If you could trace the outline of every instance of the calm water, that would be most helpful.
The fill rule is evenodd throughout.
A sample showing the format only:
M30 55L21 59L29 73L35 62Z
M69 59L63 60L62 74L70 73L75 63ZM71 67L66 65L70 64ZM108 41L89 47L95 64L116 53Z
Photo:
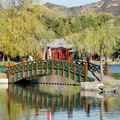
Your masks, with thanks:
M117 64L113 65L109 65L109 75L115 78L120 80L120 64Z
M118 95L111 93L101 94L97 92L83 91L80 90L80 86L65 85L65 84L61 85L61 83L73 83L74 85L74 82L68 79L58 76L47 76L45 77L40 77L38 78L39 84L21 85L14 85L0 84L0 120L112 120L120 120L120 95ZM109 65L109 75L116 78L120 80L120 65ZM0 67L0 71L6 71L6 67ZM58 84L54 84L57 82L58 80ZM51 83L49 84L43 84L45 83Z
M5 72L6 71L6 67L2 66L0 66L0 71Z
M0 87L0 120L112 120L120 120L120 95L116 95L112 93L101 94L97 92L83 91L80 90L80 86L64 85L59 85L62 83L76 83L71 80L58 76L54 76L38 77L39 84L19 85L13 85L1 84ZM49 84L42 84L46 82L51 83ZM58 83L59 84L55 84L57 79Z

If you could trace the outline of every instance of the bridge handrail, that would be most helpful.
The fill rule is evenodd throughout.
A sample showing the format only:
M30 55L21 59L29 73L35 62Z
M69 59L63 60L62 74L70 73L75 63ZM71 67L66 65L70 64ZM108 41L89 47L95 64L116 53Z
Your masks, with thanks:
M15 64L10 64L10 66L8 65L5 67L9 68L7 67L12 67L16 66L21 65L21 63L17 63ZM69 63L68 61L56 60L54 60L53 61L65 63ZM79 64L70 63L71 64L84 69L84 67L82 66L77 65ZM24 64L31 63L35 62L33 63L37 62L36 61L25 61ZM52 61L52 60L37 60L40 62L44 61L42 62Z
M19 79L25 78L26 76L35 75L41 74L41 75L46 73L47 74L58 74L64 75L64 71L66 75L70 79L72 74L72 78L73 80L73 75L78 75L85 78L85 82L87 80L88 72L88 70L92 70L94 72L100 72L100 66L95 64L82 61L73 61L69 59L67 60L54 60L56 59L48 60L39 60L37 59L33 61L24 61L24 58L23 58L21 63L14 64L14 65L9 62L7 67L7 72L9 83L12 75L12 77L14 80L16 76L17 81ZM106 66L104 70L106 75L106 73L109 74L106 71ZM62 72L60 73L59 73L59 69Z
M97 72L100 73L100 65L93 63L88 62L88 71L89 70L93 72ZM86 61L73 60L72 62L76 63L76 64L85 66L85 63L87 63ZM105 69L109 69L105 67L108 66L108 63L105 63L105 66L103 68L103 73L108 75L108 70ZM81 65L81 63L82 63L82 64Z
M36 75L40 74L38 72L38 70L43 71L42 74L43 74L45 70L47 73L45 74L49 74L48 73L48 69L50 69L52 74L54 74L54 72L55 68L58 73L58 70L66 71L67 73L68 78L70 78L71 74L74 74L79 75L86 78L88 73L87 74L87 70L84 66L80 66L76 64L69 62L71 61L55 60L40 60L28 61L24 61L24 60L23 58L21 63L14 64L10 64L10 61L8 64L6 67L7 67L7 73L9 82L8 80L9 84L10 83L11 75L13 80L14 78L15 80L14 76L15 78L17 74L17 79L16 77L17 81L19 79L25 78L26 77L25 72L32 71L32 73L31 72L26 74L31 74L31 75L36 74ZM43 70L44 68L44 71Z

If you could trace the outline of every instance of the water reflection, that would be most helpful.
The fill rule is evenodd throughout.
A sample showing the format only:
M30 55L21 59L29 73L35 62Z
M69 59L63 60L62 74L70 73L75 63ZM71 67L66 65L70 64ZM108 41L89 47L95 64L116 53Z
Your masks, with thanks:
M44 78L39 78L39 82L41 82L40 84L24 85L16 85L12 84L11 86L9 83L7 90L4 85L4 87L0 87L0 111L2 111L0 114L0 120L62 120L73 120L84 119L99 120L97 119L103 120L112 119L119 120L120 118L120 99L113 96L114 95L108 94L110 95L104 94L100 94L99 92L87 91L82 91L80 90L80 86L67 85L57 84L44 84L42 83L46 82ZM59 79L59 83L63 83L63 81ZM54 79L51 83L54 83ZM47 80L50 82L49 79Z

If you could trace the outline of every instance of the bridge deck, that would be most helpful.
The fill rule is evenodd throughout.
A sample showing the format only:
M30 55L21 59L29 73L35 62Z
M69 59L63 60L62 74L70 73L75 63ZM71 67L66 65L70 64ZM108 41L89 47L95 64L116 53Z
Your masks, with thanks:
M11 65L9 61L7 68L8 82L10 83L14 83L25 78L28 78L32 76L43 75L52 75L54 74L63 76L71 79L75 81L80 83L84 81L84 82L88 80L88 81L92 81L96 80L100 81L100 73L99 75L100 70L100 66L98 65L87 62L79 61L71 61L69 57L68 61L53 60L55 59L49 60L39 60L36 56L36 60L34 61L29 61L29 62L24 60L24 58L22 58L22 62L18 64L12 65ZM105 63L105 67L103 69L103 73L106 75L108 75L108 63ZM104 78L106 79L105 75Z
M109 82L116 83L120 83L120 80L116 80L116 79L112 77L107 75L103 75L102 77L102 81L108 83ZM98 81L97 78L101 79L100 78L100 73L96 72L93 73L98 77L96 78L89 70L88 75L88 76L94 79L96 80L94 81Z

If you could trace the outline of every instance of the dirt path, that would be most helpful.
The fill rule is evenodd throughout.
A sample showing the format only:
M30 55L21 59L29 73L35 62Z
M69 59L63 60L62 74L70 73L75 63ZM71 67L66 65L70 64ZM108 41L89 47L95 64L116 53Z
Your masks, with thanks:
M115 78L109 76L103 75L103 79L102 82L109 83L109 82L112 83L116 83L120 84L120 80L116 80ZM100 74L96 72L94 72L95 76L90 72L88 74L89 77L93 78L97 81L98 81L97 78L101 79L100 78ZM97 77L98 78L95 77L96 75Z
M0 72L0 79L5 78L6 80L7 76L6 73L4 73Z

